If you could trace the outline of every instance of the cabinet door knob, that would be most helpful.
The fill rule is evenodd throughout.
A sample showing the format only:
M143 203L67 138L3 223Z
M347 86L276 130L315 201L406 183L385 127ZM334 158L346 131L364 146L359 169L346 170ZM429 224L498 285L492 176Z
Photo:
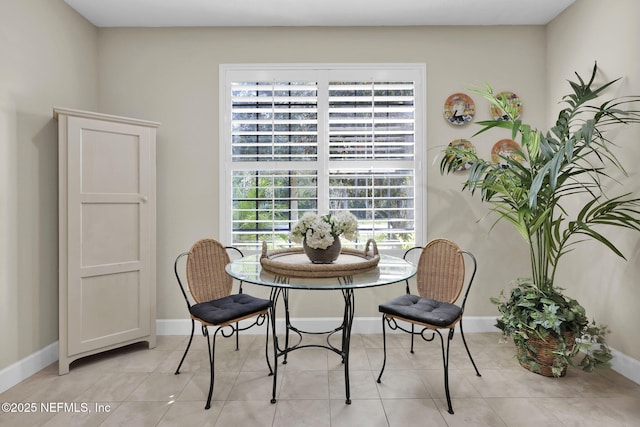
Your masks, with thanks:
M148 201L148 197L146 196L142 196L141 199L142 202L146 202Z

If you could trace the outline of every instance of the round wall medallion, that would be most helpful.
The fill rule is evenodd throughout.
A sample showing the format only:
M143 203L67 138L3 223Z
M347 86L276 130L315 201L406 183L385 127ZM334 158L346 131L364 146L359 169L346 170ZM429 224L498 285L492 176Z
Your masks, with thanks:
M468 95L461 93L457 93L448 97L444 105L444 118L450 123L456 125L463 125L472 121L475 114L475 105L472 99Z
M491 151L491 158L492 162L502 164L506 166L507 164L505 158L510 158L518 162L522 162L524 159L522 155L522 149L520 145L515 141L510 139L502 139L495 143Z
M519 97L513 92L504 91L499 93L496 98L500 99L504 97L506 98L508 105L509 105L516 109L517 113L515 119L519 119L522 112L522 104ZM490 110L491 115L494 120L508 120L508 116L504 110L492 104L491 103Z
M451 147L463 149L472 153L476 154L476 150L471 142L465 139L457 139L450 142L449 145ZM455 172L468 170L473 164L473 161L470 159L465 159L466 161L459 166Z

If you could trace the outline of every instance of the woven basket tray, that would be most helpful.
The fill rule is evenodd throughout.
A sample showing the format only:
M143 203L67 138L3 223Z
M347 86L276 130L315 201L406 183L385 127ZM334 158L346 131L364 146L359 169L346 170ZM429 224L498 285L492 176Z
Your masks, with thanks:
M377 267L380 257L375 241L371 238L366 245L364 251L343 248L337 260L330 264L314 264L307 257L302 248L291 248L271 251L267 251L266 242L263 242L262 253L260 260L263 270L280 276L295 277L323 278L348 276L373 270Z

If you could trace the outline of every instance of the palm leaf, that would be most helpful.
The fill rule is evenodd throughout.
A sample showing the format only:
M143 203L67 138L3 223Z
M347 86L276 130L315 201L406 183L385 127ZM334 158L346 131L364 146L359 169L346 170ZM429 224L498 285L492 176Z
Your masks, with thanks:
M523 162L507 156L500 157L504 167L476 157L462 188L473 194L479 191L482 201L491 203L493 214L497 215L496 223L501 219L511 223L518 232L531 246L532 271L542 275L534 276L535 285L543 289L551 289L559 259L577 244L590 239L600 242L618 256L622 256L621 252L602 232L599 228L620 227L640 231L640 200L627 195L611 198L603 197L604 190L614 178L611 171L616 170L626 175L623 165L611 149L614 145L604 132L612 126L640 123L640 96L628 96L593 102L620 79L596 84L597 64L595 64L588 79L584 79L576 72L576 81L568 81L572 91L561 99L563 106L554 125L544 133L521 121L506 98L495 94L489 84L482 90L471 90L507 113L508 120L489 120L477 122L481 126L474 136L496 129L509 129L513 139L520 139ZM440 173L452 173L469 153L447 149L440 165ZM563 202L574 200L576 196L585 197L586 201L573 220ZM545 278L550 264L550 278Z

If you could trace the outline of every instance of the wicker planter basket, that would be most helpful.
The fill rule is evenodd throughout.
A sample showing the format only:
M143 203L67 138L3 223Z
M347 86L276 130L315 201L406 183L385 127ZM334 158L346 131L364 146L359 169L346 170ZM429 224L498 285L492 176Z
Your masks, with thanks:
M518 346L518 357L521 366L530 371L548 377L554 377L552 369L555 356L554 352L559 343L559 339L550 334L544 340L537 337L529 337L528 344L535 349L536 353L528 352L527 358L535 360L540 366L540 371L533 370L528 363L522 360L522 351ZM576 338L574 333L566 332L564 335L567 345L567 351L570 352L573 348ZM563 378L566 374L567 366L564 366L559 376Z

